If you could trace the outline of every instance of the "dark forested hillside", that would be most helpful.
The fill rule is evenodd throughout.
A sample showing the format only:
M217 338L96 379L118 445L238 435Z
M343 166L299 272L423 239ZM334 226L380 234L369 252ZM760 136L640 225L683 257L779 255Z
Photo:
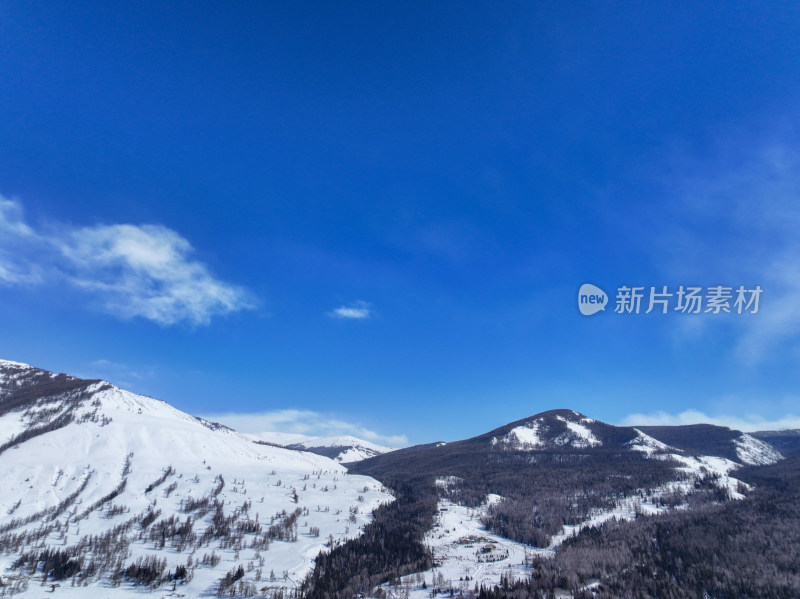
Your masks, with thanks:
M791 430L771 431L763 431L752 433L752 436L767 443L783 454L788 455L800 452L800 429L789 429Z
M502 496L506 499L494 509L488 524L490 529L509 538L540 546L546 546L551 536L565 524L579 523L593 509L613 506L615 501L641 489L653 489L675 477L675 464L669 460L649 461L644 455L614 447L584 451L572 449L541 451L537 452L496 450L488 444L461 442L430 448L401 456L390 454L355 464L351 471L372 476L385 483L386 476L403 477L416 485L433 484L434 479L448 477L451 482L438 492L459 504L479 506L490 492ZM534 512L540 514L536 519L528 516Z
M569 593L580 599L634 597L644 599L712 597L722 599L758 598L785 599L800 597L800 455L775 465L742 470L742 476L758 488L744 500L703 505L689 511L677 511L658 516L642 517L632 522L611 522L601 527L588 529L564 543L553 559L535 559L530 580L508 581L496 588L481 590L483 599L549 597L560 591Z

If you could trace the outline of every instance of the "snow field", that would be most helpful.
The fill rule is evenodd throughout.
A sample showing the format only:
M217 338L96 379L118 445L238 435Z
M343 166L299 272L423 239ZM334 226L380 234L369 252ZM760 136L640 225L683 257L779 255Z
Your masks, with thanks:
M445 499L440 499L434 527L425 535L424 542L432 549L437 566L427 571L403 577L399 586L386 584L379 587L390 597L409 597L413 599L429 598L431 589L441 581L441 587L466 591L474 589L475 584L496 584L503 573L510 573L518 579L529 575L529 567L525 566L526 557L532 554L530 547L505 538L486 530L481 521L490 502L500 500L499 496L492 495L481 508L474 509L455 504ZM423 579L428 588L422 588Z

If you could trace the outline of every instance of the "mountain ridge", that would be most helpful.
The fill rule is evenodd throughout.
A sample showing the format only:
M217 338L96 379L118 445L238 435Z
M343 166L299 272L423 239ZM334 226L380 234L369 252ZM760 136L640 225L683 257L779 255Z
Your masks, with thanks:
M313 436L290 433L268 432L251 435L257 441L270 443L293 450L306 451L327 457L344 464L357 461L392 451L395 449L349 435L325 436Z

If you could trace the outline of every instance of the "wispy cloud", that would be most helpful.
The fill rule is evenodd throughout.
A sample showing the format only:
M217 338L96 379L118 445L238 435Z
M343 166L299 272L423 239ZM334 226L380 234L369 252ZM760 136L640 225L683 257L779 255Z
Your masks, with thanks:
M0 283L8 285L21 285L34 284L41 281L39 270L34 261L33 256L41 242L33 230L25 223L22 205L18 202L0 195Z
M712 416L697 410L688 410L677 414L671 414L664 411L659 411L647 414L641 413L636 413L626 416L619 424L623 426L671 426L695 424L711 424L728 427L732 429L748 432L766 430L800 429L800 415L787 414L781 418L768 420L756 415L750 415L743 417L728 415L718 415Z
M159 225L101 225L76 229L64 226L54 228L54 232L39 232L25 222L20 203L0 196L0 230L4 233L0 248L0 281L10 284L42 282L48 279L67 281L77 288L90 292L107 312L124 319L141 317L167 326L186 321L195 325L207 325L212 317L254 307L256 301L246 289L222 281L215 277L204 264L192 258L193 249L190 243L175 231Z
M725 284L753 287L758 283L764 290L759 313L755 316L727 320L735 329L736 339L733 350L743 363L760 364L775 350L787 343L795 344L800 329L800 238L797 234L800 223L800 152L797 143L785 135L756 139L739 132L726 142L713 158L684 162L675 170L681 173L669 181L671 203L659 215L659 239L653 246L654 258L672 279L712 285ZM694 337L689 331L677 334L682 338ZM706 318L700 327L705 330L709 324Z
M23 209L19 202L0 195L0 230L6 235L10 234L19 237L29 237L34 235L33 230L24 222Z
M74 267L74 275L70 278L75 285L101 294L105 308L110 312L124 318L140 316L165 325L170 325L183 320L196 324L207 324L212 316L252 307L252 301L244 289L220 281L213 276L203 264L191 259L192 248L189 242L175 232L162 226L112 225L81 229L73 232L60 243L61 251Z
M273 411L253 413L224 413L203 415L202 417L208 420L222 423L241 432L256 434L270 432L292 433L324 437L344 435L351 435L368 441L393 447L401 447L409 445L406 435L385 435L369 429L358 423L351 422L322 413L308 410L285 409Z
M329 317L340 319L350 319L361 320L370 318L373 314L372 305L367 302L362 301L358 301L350 305L344 305L337 308L328 313Z

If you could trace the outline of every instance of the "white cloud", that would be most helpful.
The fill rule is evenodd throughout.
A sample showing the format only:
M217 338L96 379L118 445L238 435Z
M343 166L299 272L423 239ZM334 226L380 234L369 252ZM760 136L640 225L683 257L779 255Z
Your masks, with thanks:
M696 410L687 410L677 414L671 414L663 411L659 411L648 414L636 413L626 416L618 425L623 426L673 426L695 424L711 424L728 427L732 429L748 432L768 430L800 429L800 416L789 414L777 419L768 420L756 415L748 415L744 417L728 415L720 415L712 416Z
M256 434L270 432L290 433L323 437L346 435L354 436L372 442L392 447L401 447L409 445L406 435L384 435L369 429L358 423L350 422L317 412L309 410L283 409L274 411L253 413L224 413L204 415L202 417L208 420L221 423L231 427L240 432Z
M333 318L344 319L369 319L373 314L371 304L363 301L358 301L348 306L341 306L328 313L329 316Z
M41 278L33 269L21 267L22 265L13 264L14 259L8 255L5 251L0 250L0 282L9 285L15 285L32 284L40 282Z
M254 307L255 301L244 288L226 283L216 278L204 264L192 258L193 249L190 243L176 232L163 226L119 224L79 228L55 227L53 233L37 231L25 222L20 203L0 197L0 281L10 284L34 283L49 280L69 283L88 292L108 313L126 319L140 316L166 326L185 321L197 325L208 324L212 317Z
M112 225L81 229L73 232L60 243L60 249L75 270L71 280L75 285L101 294L104 307L110 312L124 318L140 316L167 326L185 320L195 324L207 324L212 316L252 307L252 300L244 289L217 280L203 264L189 258L192 250L190 243L172 230L159 226Z

